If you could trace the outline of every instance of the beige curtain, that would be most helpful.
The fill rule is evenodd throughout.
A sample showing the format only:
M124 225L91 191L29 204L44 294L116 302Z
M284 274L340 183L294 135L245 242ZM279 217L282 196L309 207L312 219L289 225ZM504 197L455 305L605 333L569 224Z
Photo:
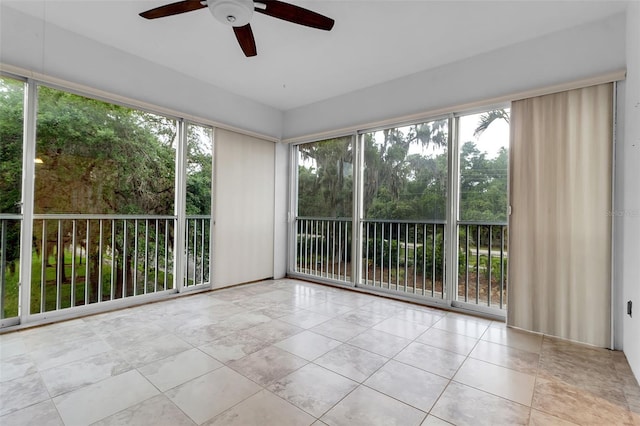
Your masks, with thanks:
M509 272L508 325L603 347L610 346L611 221L612 151L612 83L513 102L511 112L511 144L510 201L513 210L509 220Z

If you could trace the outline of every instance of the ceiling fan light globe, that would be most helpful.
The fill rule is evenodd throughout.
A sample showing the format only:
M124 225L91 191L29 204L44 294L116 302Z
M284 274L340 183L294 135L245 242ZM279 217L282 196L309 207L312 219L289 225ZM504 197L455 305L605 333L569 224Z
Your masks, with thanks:
M208 3L209 10L216 19L223 24L235 27L239 27L247 25L250 21L253 14L254 8L253 0L209 0Z

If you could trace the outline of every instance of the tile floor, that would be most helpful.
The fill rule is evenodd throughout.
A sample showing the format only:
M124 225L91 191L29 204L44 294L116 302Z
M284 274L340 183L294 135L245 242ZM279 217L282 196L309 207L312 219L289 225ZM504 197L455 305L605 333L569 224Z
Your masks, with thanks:
M551 338L508 329L501 323L301 281L285 279L235 287L0 335L0 425L287 425L505 425L640 424L640 390L622 353L582 346Z

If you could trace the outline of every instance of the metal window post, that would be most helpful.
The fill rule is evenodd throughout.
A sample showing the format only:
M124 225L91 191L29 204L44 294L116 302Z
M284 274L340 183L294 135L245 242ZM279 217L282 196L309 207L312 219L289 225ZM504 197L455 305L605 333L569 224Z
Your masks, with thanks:
M186 254L185 249L185 232L186 210L186 170L187 134L186 123L182 120L177 121L178 131L178 141L176 149L175 184L175 211L176 221L174 233L174 282L175 288L178 292L182 292L184 288L184 278Z
M287 268L288 272L298 272L301 265L297 259L298 253L297 249L298 245L298 226L297 221L298 211L297 207L298 203L298 171L299 165L298 161L299 153L299 149L297 145L290 145L289 152L289 188L288 192L289 206L287 215L288 229L288 237Z
M456 300L457 290L458 262L458 227L459 205L459 180L460 176L458 146L459 148L458 133L459 118L455 117L452 114L449 118L448 145L448 180L447 203L447 210L445 230L445 244L446 262L445 283L442 290L446 292L446 300L451 304Z
M353 194L352 229L351 268L352 285L355 287L361 283L362 265L362 226L361 221L363 217L363 187L364 153L364 134L356 134L352 138L353 168L353 186L354 190Z
M24 99L23 157L22 199L21 208L22 218L20 252L20 278L18 315L22 324L28 322L30 311L32 247L34 203L35 164L36 148L37 93L37 84L29 78L26 84L26 91Z

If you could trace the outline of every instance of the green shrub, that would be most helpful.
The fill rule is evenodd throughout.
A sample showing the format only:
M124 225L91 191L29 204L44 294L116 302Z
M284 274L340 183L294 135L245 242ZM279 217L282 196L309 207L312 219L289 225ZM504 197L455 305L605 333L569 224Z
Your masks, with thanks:
M435 269L437 277L442 277L444 273L444 243L442 234L437 234L435 240L435 254L433 248L433 242L432 237L426 238L426 259L425 256L425 248L422 246L418 247L416 251L416 261L417 263L416 268L418 272L425 272L429 277L432 273L434 265L434 256L435 258Z
M404 258L402 249L400 252L400 261L398 264L398 244L396 240L384 240L384 242L370 238L370 239L363 241L363 251L369 260L370 264L374 264L374 253L375 255L375 266L389 267L389 262L391 262L391 268L395 268L399 266L404 266Z

